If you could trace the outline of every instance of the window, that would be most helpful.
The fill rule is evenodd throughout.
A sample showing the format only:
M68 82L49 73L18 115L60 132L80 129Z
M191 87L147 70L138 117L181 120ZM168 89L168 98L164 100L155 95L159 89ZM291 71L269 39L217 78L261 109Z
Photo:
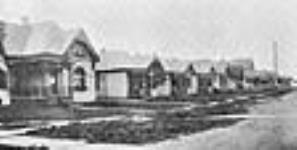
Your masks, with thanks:
M97 72L96 75L95 86L96 84L96 90L100 90L101 88L101 86L102 74L101 74Z
M78 46L76 50L75 48L75 55L80 57L84 56L84 52L82 48L81 47L80 45L79 48Z
M80 57L84 57L85 55L85 51L86 47L81 43L76 43L73 47L73 52L74 56Z
M75 69L74 74L74 86L75 90L80 91L85 91L87 89L86 84L86 73L84 69L80 67L79 67Z
M4 89L7 88L7 77L6 73L2 70L0 70L0 89Z

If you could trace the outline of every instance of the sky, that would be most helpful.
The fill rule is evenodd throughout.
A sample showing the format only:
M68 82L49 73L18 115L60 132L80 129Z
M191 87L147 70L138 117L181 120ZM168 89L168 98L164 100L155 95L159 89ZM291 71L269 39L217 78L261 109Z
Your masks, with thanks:
M138 53L156 54L161 55L189 59L219 59L250 58L254 59L257 69L272 69L273 65L272 44L273 40L278 42L279 65L280 73L297 77L297 0L0 0L0 20L12 22L21 22L22 18L27 17L30 22L37 22L49 20L55 21L65 28L78 27L83 27L86 31L91 41L99 52L101 48L114 49Z

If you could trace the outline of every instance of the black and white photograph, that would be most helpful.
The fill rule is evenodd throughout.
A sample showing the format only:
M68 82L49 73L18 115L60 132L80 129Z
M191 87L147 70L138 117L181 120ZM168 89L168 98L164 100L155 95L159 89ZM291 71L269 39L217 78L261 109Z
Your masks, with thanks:
M0 150L297 150L297 0L292 0L0 0Z

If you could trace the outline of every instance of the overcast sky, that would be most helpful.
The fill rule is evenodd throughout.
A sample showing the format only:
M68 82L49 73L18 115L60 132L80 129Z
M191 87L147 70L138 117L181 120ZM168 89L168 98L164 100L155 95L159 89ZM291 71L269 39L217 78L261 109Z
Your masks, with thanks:
M20 21L23 16L28 16L31 22L47 20L54 20L66 27L79 26L84 27L92 41L98 50L103 47L143 53L156 53L178 57L191 58L214 58L219 59L242 58L249 57L254 59L258 68L272 69L272 41L276 40L279 44L279 51L280 71L287 74L297 76L297 0L0 0L0 19L11 21Z

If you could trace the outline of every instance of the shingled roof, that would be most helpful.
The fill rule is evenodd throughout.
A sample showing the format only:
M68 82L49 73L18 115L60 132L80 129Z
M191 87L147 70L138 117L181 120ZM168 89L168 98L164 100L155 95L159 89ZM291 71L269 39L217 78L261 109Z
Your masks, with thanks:
M55 22L47 21L48 22L43 22L31 24L24 24L20 25L18 24L6 23L5 28L5 36L4 45L7 55L19 56L36 55L45 53L50 54L57 55L63 55L70 45L74 40L78 40L86 42L90 47L91 52L94 56L99 58L94 49L91 45L83 29L80 28L68 30L65 30L58 26Z

